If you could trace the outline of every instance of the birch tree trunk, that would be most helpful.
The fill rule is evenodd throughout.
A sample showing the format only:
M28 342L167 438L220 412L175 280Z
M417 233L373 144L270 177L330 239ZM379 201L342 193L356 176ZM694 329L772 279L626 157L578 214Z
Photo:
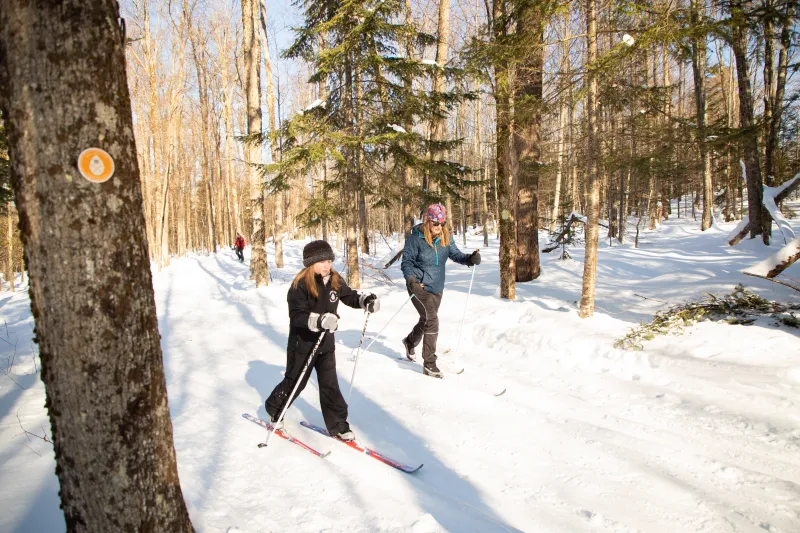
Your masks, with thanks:
M0 106L8 122L11 171L30 280L30 297L38 341L61 497L67 532L146 531L192 532L192 528L179 483L148 253L141 191L125 65L125 38L115 0L66 0L58 2L4 1L0 16ZM92 146L106 150L114 161L114 174L104 183L90 182L79 174L76 164L80 152Z
M260 163L260 149L258 143L248 142L245 148L245 156L250 193L252 225L250 238L251 244L251 255L250 270L257 287L267 286L269 282L268 265L266 259L263 186L257 168L253 166ZM258 42L256 28L256 19L258 15L257 0L242 0L243 40L244 74L245 91L247 103L247 135L261 134L260 64Z
M561 200L561 193L564 165L564 158L566 142L566 127L567 105L566 96L562 94L559 106L557 157L557 163L556 178L550 224L549 229L551 233L555 231L559 213ZM563 80L571 70L570 57L570 28L571 10L568 8L564 14L564 25L565 29L564 40L562 44L560 70Z
M593 315L596 278L598 237L598 218L599 186L597 176L597 146L596 131L597 97L598 85L596 73L593 68L596 64L598 55L597 44L597 4L596 0L586 0L587 41L588 85L586 114L587 118L587 179L586 212L587 222L585 226L585 254L582 289L579 312L579 317L586 318Z

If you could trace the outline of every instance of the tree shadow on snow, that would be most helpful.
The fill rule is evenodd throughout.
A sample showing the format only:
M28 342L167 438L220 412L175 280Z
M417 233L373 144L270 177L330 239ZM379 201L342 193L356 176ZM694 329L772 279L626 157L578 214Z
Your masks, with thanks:
M53 474L48 473L43 480L36 497L29 500L31 504L24 517L17 520L13 533L50 532L66 531L65 517L60 507L59 484L57 477Z
M210 348L198 342L195 351L186 355L192 360L173 361L165 358L165 368L169 389L181 391L177 394L169 393L170 414L174 421L196 406L191 405L192 392L199 383L193 383L192 374L199 370L207 376L218 376L230 363L226 353L210 354ZM223 277L212 271L203 263L203 258L195 259L198 267L217 283L221 294L238 314L237 320L257 332L261 338L280 348L285 348L285 334L278 331L268 323L259 320L251 311L252 301L238 301L230 296L241 290L238 285L242 275L249 271L246 264L242 265L234 258L224 262L215 256L220 269L227 275ZM170 302L175 297L174 290L178 283L174 278L181 275L177 269L171 269L167 272L170 278L168 291L163 299L164 309L159 314L159 327L162 337L162 349L167 350L173 334L179 335L182 328L183 317L172 318ZM226 448L225 439L212 439L205 453L208 459L202 472L196 474L202 479L214 480ZM218 410L220 418L213 422L219 436L227 434L231 426L241 423L234 417L229 417L226 411ZM213 482L198 490L193 502L198 508L203 508L214 491ZM235 398L235 391L216 390L216 394L221 394ZM214 379L209 383L201 382L203 386L217 387ZM263 294L258 296L267 305L271 305ZM281 377L277 374L270 382L277 383ZM219 324L222 334L224 324ZM191 322L186 328L192 328ZM244 349L240 345L235 349ZM201 364L199 369L195 361Z
M383 408L354 388L350 404L350 422L355 426L352 413L356 413L357 420L373 421L372 424L357 424L357 433L379 449L401 461L424 463L424 468L405 478L417 495L419 505L425 513L431 514L445 530L453 532L475 531L488 532L519 532L485 503L478 488L455 472L435 454L431 452L424 438L410 431L398 420ZM282 377L281 373L283 369L259 360L250 361L245 379L265 399ZM322 416L318 408L302 398L306 394L319 394L315 372L304 391L291 407L301 413L301 418L324 428ZM339 372L340 386L346 397L349 385ZM267 415L263 402L258 409L259 418L265 419ZM339 445L332 444L332 449L337 450ZM392 472L391 467L387 466L387 474ZM363 461L374 461L365 456ZM342 447L343 453L357 453L345 451Z

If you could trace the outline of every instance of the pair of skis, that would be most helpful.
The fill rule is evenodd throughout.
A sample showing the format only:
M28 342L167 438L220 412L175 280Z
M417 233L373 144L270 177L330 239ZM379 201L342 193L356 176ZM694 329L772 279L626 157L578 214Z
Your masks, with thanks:
M326 429L316 426L305 421L301 421L301 425L328 437L339 441L351 448L356 450L381 462L406 473L413 473L422 468L423 464L416 465L412 466L401 463L377 451L359 444L355 441L345 441L335 436L330 435ZM280 429L275 431L278 436L321 458L327 457L331 452L321 452L311 447L283 430ZM253 416L245 412L242 417L272 432L274 427L269 423Z

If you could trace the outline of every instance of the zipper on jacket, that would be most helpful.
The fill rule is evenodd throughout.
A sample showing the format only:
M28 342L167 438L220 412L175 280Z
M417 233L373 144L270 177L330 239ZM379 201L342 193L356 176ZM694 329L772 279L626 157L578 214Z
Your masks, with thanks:
M438 248L436 245L439 241L440 243L440 239L438 236L434 241L434 247L436 259L436 263L437 267L439 265Z

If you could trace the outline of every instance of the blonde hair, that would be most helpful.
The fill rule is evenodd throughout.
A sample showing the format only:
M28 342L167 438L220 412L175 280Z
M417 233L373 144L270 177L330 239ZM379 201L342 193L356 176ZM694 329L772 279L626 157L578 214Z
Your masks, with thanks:
M314 298L318 298L319 294L316 283L313 265L305 268L298 273L291 284L292 288L296 289L301 279L304 280L307 289L310 295ZM334 291L339 292L340 286L343 279L338 272L331 268L330 272L331 278L331 287Z
M423 225L423 234L426 241L433 248L433 236L432 232L430 228L430 220L426 220L426 221ZM441 226L442 230L439 237L443 246L445 247L449 246L450 239L449 232L445 224Z

